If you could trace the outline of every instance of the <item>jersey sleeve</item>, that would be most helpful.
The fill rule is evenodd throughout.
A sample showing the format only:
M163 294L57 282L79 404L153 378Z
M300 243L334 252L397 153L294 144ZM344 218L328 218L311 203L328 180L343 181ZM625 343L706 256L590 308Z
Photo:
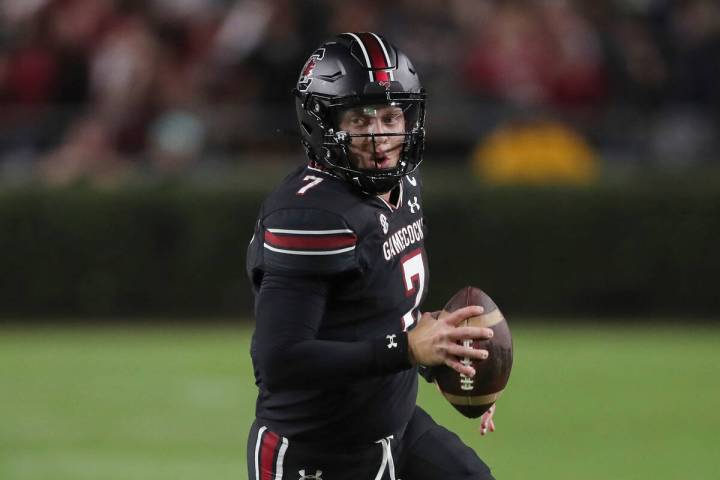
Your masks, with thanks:
M256 304L256 330L253 338L252 355L265 387L275 391L312 385L313 387L346 384L349 378L358 379L398 372L411 368L407 333L400 330L378 332L375 338L352 341L323 340L318 337L332 280L307 277L303 278L268 274L263 277Z
M258 266L264 273L271 273L297 276L317 275L322 276L338 274L359 269L357 253L358 236L342 217L334 212L315 209L282 209L271 213L260 220L254 240L260 261Z

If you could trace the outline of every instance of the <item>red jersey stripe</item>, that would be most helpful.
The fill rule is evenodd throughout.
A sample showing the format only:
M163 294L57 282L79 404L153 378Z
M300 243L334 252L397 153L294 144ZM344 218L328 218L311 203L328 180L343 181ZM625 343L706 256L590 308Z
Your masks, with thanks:
M266 231L264 236L265 242L272 246L279 248L302 249L334 250L355 245L357 242L357 238L355 234L324 235L277 235L271 232Z

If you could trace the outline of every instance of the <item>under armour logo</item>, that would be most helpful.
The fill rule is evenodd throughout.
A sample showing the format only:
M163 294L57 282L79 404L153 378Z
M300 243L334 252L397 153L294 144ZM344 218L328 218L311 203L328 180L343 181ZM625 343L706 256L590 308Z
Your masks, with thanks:
M298 472L300 476L298 480L322 480L322 470L316 470L314 474L305 474L305 469L303 469Z
M420 211L420 207L417 196L414 196L412 200L408 200L407 204L410 207L411 213L416 213L416 210Z
M383 234L387 234L387 233L389 229L389 225L387 219L387 217L383 214L379 214L379 219L383 233Z
M413 186L417 186L417 181L415 177L407 176L407 179L409 183Z
M392 334L390 335L386 335L386 339L387 338L389 342L387 346L388 349L396 348L399 346L398 345L395 341L396 334Z

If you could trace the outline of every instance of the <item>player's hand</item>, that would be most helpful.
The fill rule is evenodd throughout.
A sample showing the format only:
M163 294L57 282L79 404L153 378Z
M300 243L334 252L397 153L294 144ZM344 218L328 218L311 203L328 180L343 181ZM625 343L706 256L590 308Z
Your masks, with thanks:
M439 312L423 313L415 329L408 332L408 340L411 359L414 363L427 366L439 365L444 364L461 374L471 377L475 376L475 369L471 366L462 364L461 359L466 357L479 360L487 359L488 350L467 347L457 343L467 339L487 339L492 337L493 333L492 329L483 327L457 326L465 320L482 314L484 310L481 306L467 306L439 318Z
M481 417L481 422L479 428L480 434L484 436L489 432L495 432L495 427L493 418L496 406L497 405L493 404L488 411L485 412Z

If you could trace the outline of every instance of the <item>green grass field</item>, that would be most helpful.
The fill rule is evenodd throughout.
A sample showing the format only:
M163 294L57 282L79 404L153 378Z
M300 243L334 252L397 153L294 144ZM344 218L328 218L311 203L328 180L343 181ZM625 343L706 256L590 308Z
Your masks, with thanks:
M246 430L252 418L255 391L248 356L249 330L241 328L69 328L61 329L0 329L0 480L244 479ZM422 386L420 403L439 421L459 433L491 465L498 480L720 479L720 330L676 323L661 327L625 327L620 323L572 328L525 322L514 326L515 365L508 389L498 405L497 432L485 438L476 433L477 422L464 419L445 402L430 384Z

